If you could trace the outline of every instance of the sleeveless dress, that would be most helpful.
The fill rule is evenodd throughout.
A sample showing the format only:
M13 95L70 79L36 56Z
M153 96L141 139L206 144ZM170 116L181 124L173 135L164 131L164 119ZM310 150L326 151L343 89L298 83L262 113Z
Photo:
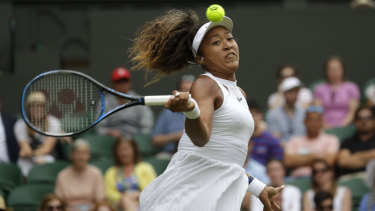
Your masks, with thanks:
M141 194L140 199L140 206L142 211L235 211L239 211L243 199L248 186L248 179L243 166L246 159L249 139L253 132L254 128L254 121L249 111L247 103L245 98L237 86L236 82L234 82L218 78L207 72L205 75L216 81L222 92L224 97L221 107L214 111L211 136L209 141L205 146L201 147L194 145L185 131L179 142L178 151L172 158L170 163L164 173L157 178L146 187Z

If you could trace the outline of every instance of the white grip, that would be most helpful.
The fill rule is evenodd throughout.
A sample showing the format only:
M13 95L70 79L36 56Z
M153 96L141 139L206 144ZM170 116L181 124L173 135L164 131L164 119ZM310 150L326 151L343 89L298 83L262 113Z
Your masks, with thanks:
M163 105L172 97L174 96L172 95L158 95L154 96L145 96L144 99L145 105L150 106L159 106Z

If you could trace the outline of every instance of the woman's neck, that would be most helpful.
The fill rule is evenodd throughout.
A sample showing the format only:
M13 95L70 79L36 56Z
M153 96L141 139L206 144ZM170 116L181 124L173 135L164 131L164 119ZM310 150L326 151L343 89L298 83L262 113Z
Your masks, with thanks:
M235 73L231 73L227 74L221 72L215 71L207 71L216 77L231 81L234 81L235 83L236 79Z
M330 181L326 183L321 185L319 189L323 191L326 191L330 192L331 190L332 184Z
M74 171L75 172L79 173L84 171L86 168L86 166L82 167L79 167L74 165L72 166Z

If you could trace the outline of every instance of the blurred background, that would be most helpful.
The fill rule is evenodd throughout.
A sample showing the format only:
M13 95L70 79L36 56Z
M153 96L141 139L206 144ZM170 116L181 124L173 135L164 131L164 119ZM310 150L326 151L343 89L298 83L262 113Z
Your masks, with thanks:
M326 57L333 54L340 55L345 63L347 78L361 86L368 79L374 76L375 64L375 29L374 25L375 11L370 3L356 4L347 0L258 0L228 1L166 0L160 1L150 0L0 0L0 93L3 103L2 111L15 114L20 113L20 101L22 89L28 81L41 72L56 69L71 69L81 71L90 75L105 84L109 85L111 71L118 66L130 67L128 49L137 29L144 23L172 8L195 10L201 17L201 21L206 22L205 10L212 3L219 3L225 8L227 16L234 20L234 36L239 44L241 60L237 78L239 84L251 98L256 99L266 108L267 97L277 88L275 72L279 64L290 63L297 67L301 79L307 86L314 81L323 78L323 64ZM177 82L179 75L165 77L159 82L145 87L146 81L144 71L133 72L133 89L142 95L157 94L169 94ZM191 73L195 75L202 73L200 66L193 66L181 74Z

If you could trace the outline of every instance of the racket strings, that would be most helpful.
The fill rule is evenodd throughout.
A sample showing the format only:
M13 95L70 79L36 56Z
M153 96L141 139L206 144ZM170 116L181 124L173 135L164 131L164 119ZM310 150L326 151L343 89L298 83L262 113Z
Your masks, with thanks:
M40 78L29 86L26 93L26 101L25 105L26 115L30 123L39 130L57 135L69 133L74 133L82 130L86 128L99 118L102 109L101 94L101 89L96 85L87 79L81 76L72 74L65 74L58 73L54 74L50 74Z

